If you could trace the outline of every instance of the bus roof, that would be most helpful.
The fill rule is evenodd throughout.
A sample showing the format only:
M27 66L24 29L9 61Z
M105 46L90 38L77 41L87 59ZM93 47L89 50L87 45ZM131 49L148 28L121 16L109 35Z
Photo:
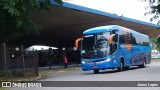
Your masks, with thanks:
M139 32L129 29L128 28L117 25L110 25L106 26L101 26L88 29L83 32L83 34L86 34L84 35L89 34L101 33L109 31L116 29L121 30L125 30L131 33L140 34L146 36L147 36L147 35L139 33Z

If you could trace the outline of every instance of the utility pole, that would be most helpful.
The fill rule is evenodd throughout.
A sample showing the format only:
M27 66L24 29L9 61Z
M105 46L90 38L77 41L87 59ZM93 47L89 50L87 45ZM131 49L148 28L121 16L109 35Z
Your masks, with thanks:
M5 67L5 78L7 82L8 75L7 73L8 73L7 67L7 63L6 50L6 45L7 44L3 43L3 49L4 53L3 51L4 55Z

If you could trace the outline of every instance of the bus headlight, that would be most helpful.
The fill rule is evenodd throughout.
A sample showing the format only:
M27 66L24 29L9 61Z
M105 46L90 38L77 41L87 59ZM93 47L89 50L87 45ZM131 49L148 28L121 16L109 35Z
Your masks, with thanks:
M112 58L107 58L106 60L108 63L111 59Z
M85 61L83 61L80 63L85 64Z

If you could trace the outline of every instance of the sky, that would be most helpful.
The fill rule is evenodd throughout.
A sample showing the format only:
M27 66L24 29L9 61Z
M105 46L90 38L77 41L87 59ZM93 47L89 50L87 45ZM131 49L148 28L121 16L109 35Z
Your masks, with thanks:
M66 1L69 3L70 3L86 7L102 11L110 13L119 15L120 17L123 14L124 17L126 17L134 19L143 21L151 23L157 24L157 21L150 22L150 17L151 19L152 15L146 15L148 16L143 15L146 14L144 13L150 10L148 9L144 9L149 5L148 2L143 2L140 0L63 0Z

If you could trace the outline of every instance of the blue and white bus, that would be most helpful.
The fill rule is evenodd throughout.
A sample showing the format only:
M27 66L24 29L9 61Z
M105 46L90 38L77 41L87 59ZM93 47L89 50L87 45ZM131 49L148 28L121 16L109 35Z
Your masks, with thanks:
M83 37L80 39L76 41L76 43L81 40L81 66L83 71L92 70L95 72L93 73L99 73L99 70L112 69L118 68L117 69L118 71L122 71L127 68L131 66L138 66L143 68L148 64L151 62L151 50L149 42L149 37L146 35L124 27L116 25L110 25L108 26L102 26L89 29L83 32ZM77 47L79 46L77 45L76 45Z

